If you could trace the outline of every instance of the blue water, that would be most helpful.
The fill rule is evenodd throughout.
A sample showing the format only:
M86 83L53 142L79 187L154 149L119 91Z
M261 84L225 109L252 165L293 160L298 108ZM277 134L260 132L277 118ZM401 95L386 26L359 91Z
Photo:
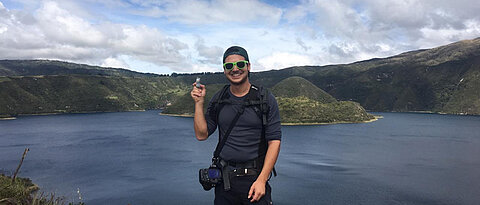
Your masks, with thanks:
M385 117L373 123L306 126L284 126L281 153L276 167L279 175L271 180L273 191L272 197L275 204L480 204L480 117L426 114L398 113L376 113ZM198 142L194 137L191 118L160 116L157 111L135 112L33 116L21 117L15 120L0 121L0 172L9 175L13 173L25 148L30 148L19 175L30 178L45 191L65 196L69 202L78 200L78 188L85 203L93 204L213 204L213 192L204 192L198 181L198 169L207 167L217 140L216 133L208 141Z

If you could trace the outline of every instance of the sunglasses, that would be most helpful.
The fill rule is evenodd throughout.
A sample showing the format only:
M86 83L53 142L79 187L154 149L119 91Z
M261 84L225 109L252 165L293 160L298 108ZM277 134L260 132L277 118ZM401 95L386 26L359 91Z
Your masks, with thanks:
M249 62L245 60L241 61L225 63L224 62L223 66L225 70L231 70L235 67L233 66L237 66L238 69L244 69Z

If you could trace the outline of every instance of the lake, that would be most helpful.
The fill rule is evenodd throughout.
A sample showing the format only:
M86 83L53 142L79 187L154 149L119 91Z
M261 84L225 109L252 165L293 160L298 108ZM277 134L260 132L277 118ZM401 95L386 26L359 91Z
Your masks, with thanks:
M409 113L373 113L385 117L370 123L303 126L283 126L282 146L277 166L278 176L270 181L273 188L272 198L275 204L467 204L480 204L480 117ZM22 167L19 176L30 178L46 192L54 192L67 198L69 202L78 202L78 189L87 205L104 204L213 204L214 191L204 192L198 181L198 169L208 167L218 138L216 133L207 141L199 142L194 138L192 118L175 117L158 115L159 111L27 116L12 120L0 120L0 172L12 176L26 147L30 148Z

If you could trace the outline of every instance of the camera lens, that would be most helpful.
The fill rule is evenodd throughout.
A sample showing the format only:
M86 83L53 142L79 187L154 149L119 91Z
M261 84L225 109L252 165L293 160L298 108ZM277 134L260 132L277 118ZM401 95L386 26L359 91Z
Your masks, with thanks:
M210 169L209 168L208 173L209 178L214 179L220 178L220 170L216 169Z

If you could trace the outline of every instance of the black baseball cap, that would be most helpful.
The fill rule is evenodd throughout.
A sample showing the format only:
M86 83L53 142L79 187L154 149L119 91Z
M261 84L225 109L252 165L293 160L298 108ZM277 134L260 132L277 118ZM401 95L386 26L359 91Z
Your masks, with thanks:
M223 63L225 63L225 59L230 55L239 55L244 57L246 61L249 61L249 58L246 50L243 48L239 46L233 46L229 48L225 51L225 52L223 56Z

